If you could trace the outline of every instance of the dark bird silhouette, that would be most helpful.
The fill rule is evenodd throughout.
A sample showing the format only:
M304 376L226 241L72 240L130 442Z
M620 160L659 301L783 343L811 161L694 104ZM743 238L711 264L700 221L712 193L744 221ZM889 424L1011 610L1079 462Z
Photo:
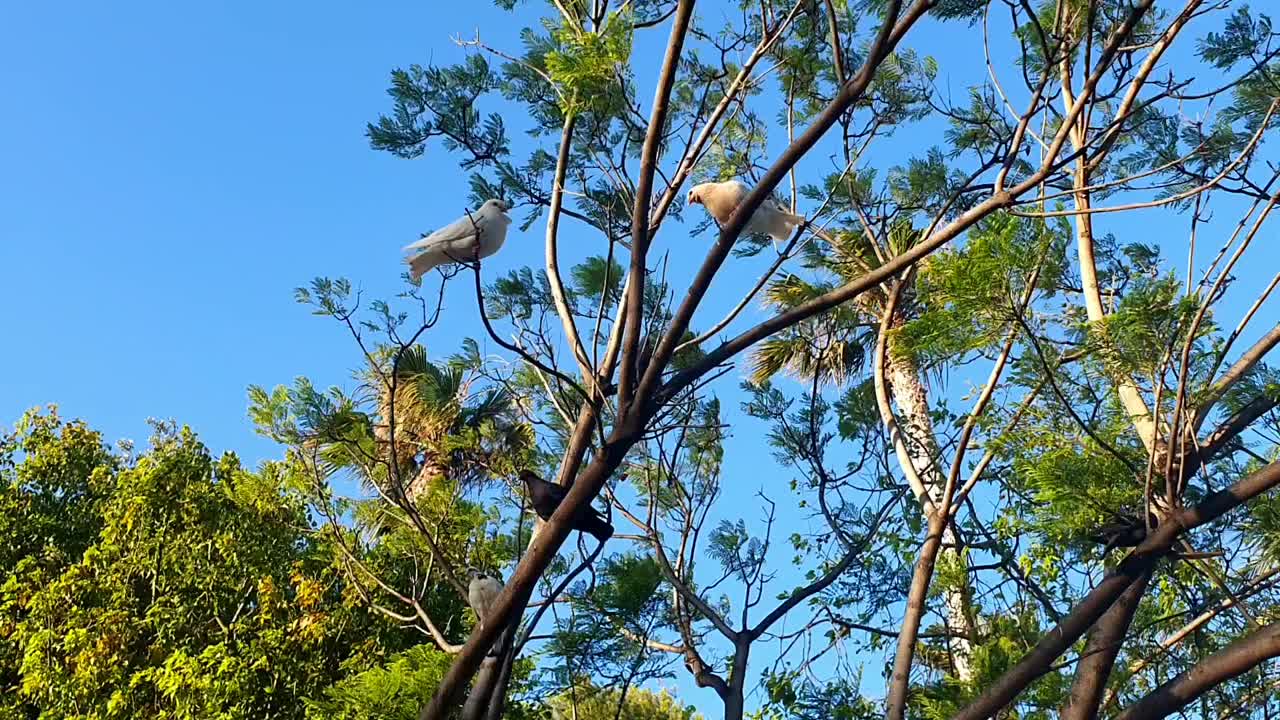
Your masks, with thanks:
M568 494L568 488L547 481L527 469L521 471L519 476L528 491L530 502L536 513L544 521L548 520ZM576 530L590 534L602 543L612 536L614 529L599 511L588 503L580 508L573 519L571 527Z
M1103 555L1115 548L1134 547L1139 545L1146 539L1148 532L1147 524L1143 519L1131 513L1115 514L1116 520L1099 527L1088 536L1090 540L1104 545Z

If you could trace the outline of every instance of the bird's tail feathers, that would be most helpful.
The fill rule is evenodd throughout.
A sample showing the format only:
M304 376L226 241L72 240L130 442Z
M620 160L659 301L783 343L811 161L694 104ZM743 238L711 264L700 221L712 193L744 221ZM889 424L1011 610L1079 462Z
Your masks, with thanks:
M591 514L582 525L584 530L590 534L602 543L608 540L613 535L615 531L614 527L597 512Z
M601 524L594 530L591 533L601 544L611 538L615 531L614 527L606 521L601 521Z
M410 275L413 280L417 281L426 273L438 266L450 262L449 258L445 255L437 251L430 250L426 250L406 258L406 262L410 268Z

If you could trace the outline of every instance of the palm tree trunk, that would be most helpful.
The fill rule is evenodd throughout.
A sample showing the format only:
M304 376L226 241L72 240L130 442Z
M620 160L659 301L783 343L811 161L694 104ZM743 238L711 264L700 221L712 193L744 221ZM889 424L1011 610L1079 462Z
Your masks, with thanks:
M440 464L428 453L421 466L406 486L405 491L410 502L414 502L418 496L425 492L432 482L443 476L444 471Z
M947 477L939 465L941 456L930 417L927 391L914 361L904 353L895 352L894 341L890 338L885 363L889 392L898 412L897 423L904 442L895 444L899 462L914 469L933 503L941 502ZM953 635L948 641L956 675L962 682L972 679L971 659L974 630L970 609L967 575L966 584L957 588L948 588L944 593L946 625ZM943 530L939 559L944 563L968 563L957 551L957 540L949 522Z

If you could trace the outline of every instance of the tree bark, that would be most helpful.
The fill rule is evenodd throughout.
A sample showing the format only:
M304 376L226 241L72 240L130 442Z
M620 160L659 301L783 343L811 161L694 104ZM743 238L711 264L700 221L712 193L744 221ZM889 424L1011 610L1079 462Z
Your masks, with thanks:
M1060 714L1061 720L1096 720L1108 680L1137 608L1149 584L1152 574L1147 572L1136 580L1102 616L1089 634L1083 656L1077 667L1067 704L1063 708Z
M724 720L742 720L744 714L745 684L749 656L752 640L744 636L737 641L730 674L729 690L724 700L725 708Z
M502 660L497 682L490 700L488 711L485 716L486 720L501 720L505 715L507 700L507 694L513 670L513 666L517 651L513 646L507 644L500 656ZM514 635L514 632L509 632L508 636Z
M490 705L501 674L502 663L500 657L491 656L484 659L479 670L476 675L470 691L459 715L459 720L483 720Z
M941 454L929 414L930 408L926 389L913 359L896 351L895 342L889 340L885 361L890 395L898 410L898 426L904 442L895 444L899 462L913 467L923 483L933 506L941 502L946 482L940 463ZM952 632L948 643L957 678L965 682L972 678L971 656L974 630L970 608L967 584L958 588L949 588L943 593L947 626ZM931 577L936 559L955 564L968 563L958 551L958 543L950 524L946 522L942 530L937 558L930 560L927 569ZM923 564L917 563L917 574Z
M918 641L920 625L924 612L929 586L947 522L946 514L936 513L929 520L927 536L916 564L908 597L903 626L899 633L893 669L886 701L886 720L903 720L906 714L906 703L910 680L910 673L915 647Z
M1272 623L1237 641L1157 688L1120 714L1116 720L1142 720L1163 718L1178 711L1207 691L1220 684L1243 674L1267 660L1280 656L1280 623Z

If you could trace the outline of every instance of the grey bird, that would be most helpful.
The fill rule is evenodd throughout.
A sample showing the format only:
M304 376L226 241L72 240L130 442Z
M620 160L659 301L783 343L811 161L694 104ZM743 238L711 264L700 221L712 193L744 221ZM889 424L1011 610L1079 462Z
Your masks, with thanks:
M492 256L500 250L503 245L511 219L506 213L511 207L500 199L491 199L484 202L476 212L465 215L446 226L404 247L404 251L412 253L405 259L409 266L411 278L417 282L425 273L438 266L458 262L467 262Z
M471 569L469 573L471 579L468 585L468 603L476 614L478 623L482 626L486 625L490 620L490 612L498 596L503 588L503 584L499 578L488 574L481 570ZM492 656L504 645L508 626L496 637L487 654Z
M471 579L468 585L468 602L482 625L487 619L491 608L503 588L501 580L480 570L472 569L469 573Z
M521 471L519 475L529 494L530 502L536 513L544 521L548 520L568 494L568 488L546 481L528 469ZM589 504L582 507L573 519L571 527L576 530L590 534L603 543L614 534L614 529L599 511Z

